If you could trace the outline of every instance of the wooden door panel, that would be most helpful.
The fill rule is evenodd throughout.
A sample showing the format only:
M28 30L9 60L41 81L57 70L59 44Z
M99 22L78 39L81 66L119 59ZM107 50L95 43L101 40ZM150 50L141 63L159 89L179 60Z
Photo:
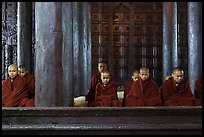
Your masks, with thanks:
M161 75L157 75L160 71L162 75L162 64L158 61L162 61L160 53L157 53L162 51L162 12L161 3L156 3L152 2L148 3L144 2L113 2L109 3L97 2L92 4L92 35L93 37L92 44L94 44L92 52L95 52L92 57L94 62L93 65L96 65L99 60L104 60L108 62L109 68L111 72L117 80L119 86L124 86L127 80L131 78L132 71L135 69L139 69L141 66L145 66L149 67L154 78L161 81ZM92 66L93 71L96 67Z

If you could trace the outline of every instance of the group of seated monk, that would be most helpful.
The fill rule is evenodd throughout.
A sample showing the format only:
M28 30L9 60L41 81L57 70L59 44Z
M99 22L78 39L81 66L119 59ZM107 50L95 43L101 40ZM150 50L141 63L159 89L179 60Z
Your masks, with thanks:
M26 70L25 66L21 65L19 67L15 64L11 64L8 68L8 73L9 77L2 81L2 107L34 107L35 93L35 79L34 75L33 75Z
M199 86L196 86L195 95L194 95L188 82L184 77L184 71L178 67L175 67L172 72L172 75L170 75L165 79L159 88L153 78L150 77L149 68L145 67L141 67L139 71L137 70L133 71L132 79L127 82L124 87L124 96L122 100L119 100L117 94L117 87L116 82L113 78L108 70L106 63L102 62L98 62L98 72L92 76L91 81L91 85L87 95L84 97L87 102L87 107L99 107L103 106L112 107L122 107L120 106L126 107L149 106L202 106L202 100L201 96L202 92L201 80L197 82ZM196 88L200 87L199 90Z
M139 71L135 70L132 75L132 78L125 84L124 89L124 95L122 100L118 99L117 86L116 81L108 70L106 63L102 62L98 62L98 71L92 76L91 80L91 84L87 94L84 98L79 99L84 99L85 103L83 103L84 106L93 107L126 107L149 106L202 106L202 80L200 77L195 83L195 88L194 95L188 82L184 77L184 71L178 67L175 67L172 72L172 75L165 79L160 87L158 87L155 81L150 77L149 68L145 67L141 67ZM2 81L2 107L34 107L35 93L35 77L26 70L25 66L19 66L18 68L16 64L11 64L8 68L9 77ZM75 99L75 106L81 106L76 103L78 99Z

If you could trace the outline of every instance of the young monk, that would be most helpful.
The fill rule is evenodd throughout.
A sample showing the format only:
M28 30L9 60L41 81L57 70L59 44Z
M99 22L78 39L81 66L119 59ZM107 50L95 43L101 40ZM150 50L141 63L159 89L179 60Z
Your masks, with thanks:
M100 81L101 83L101 73L103 70L107 70L107 64L104 62L99 62L98 64L98 68L97 72L92 75L91 80L90 89L89 87L88 94L86 96L85 100L88 101L88 102L87 106L89 107L93 106L93 104L95 100L95 94L96 86Z
M201 77L195 81L195 88L194 93L195 97L199 100L201 105L202 105L202 78Z
M28 88L29 89L28 98L33 100L33 104L34 103L35 97L35 78L33 74L32 76L32 74L28 72L29 71L25 69L27 68L23 65L21 65L18 67L18 71L19 75L27 80ZM33 105L34 107L34 104Z
M184 74L183 70L178 67L173 68L172 77L167 80L165 80L162 84L160 88L163 100L164 100L164 105L167 106L194 106L199 105L199 103L196 99L194 95L192 93L191 88L187 80L185 79L184 78Z
M2 83L2 107L31 107L33 103L28 97L28 89L26 79L18 75L18 68L16 64L12 64L8 67L8 71L9 77L5 79Z
M126 96L125 99L125 106L131 107L138 106L162 106L162 102L160 94L159 89L156 83L153 79L149 77L149 69L146 67L141 67L139 73L139 79L135 81L133 81L129 92Z
M94 106L97 107L122 107L122 103L119 100L117 94L117 84L113 81L112 81L110 73L108 70L103 70L101 73L101 79L102 81L97 84L96 88L95 99Z
M135 81L139 80L139 71L138 70L134 70L132 75L131 80L128 81L124 87L124 92L123 103L122 101L123 105L124 107L125 105L125 99L130 90L133 83Z

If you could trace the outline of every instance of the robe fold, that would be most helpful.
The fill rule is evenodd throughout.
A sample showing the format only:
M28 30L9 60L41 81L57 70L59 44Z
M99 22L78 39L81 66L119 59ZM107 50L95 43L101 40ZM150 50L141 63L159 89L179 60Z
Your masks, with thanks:
M195 83L195 87L194 94L195 96L200 102L202 105L202 79L200 78L196 80Z
M101 82L101 76L99 70L98 72L93 75L92 74L91 80L90 87L86 96L85 100L89 102L88 103L87 106L92 107L90 106L94 106L95 96L96 85L100 82Z
M133 81L134 83L133 79L129 80L128 80L124 87L124 94L122 102L123 106L125 106L125 99L130 90L132 86Z
M29 107L30 105L30 100L28 98L28 91L26 79L21 77L22 76L17 75L13 82L14 87L13 91L12 89L10 79L10 77L8 78L2 82L2 106L5 107Z
M29 93L28 97L29 95L29 98L31 98L35 97L35 78L32 74L28 73L26 73L24 77L25 78L26 78L28 85Z
M122 102L120 102L119 98L118 100L117 91L117 84L115 82L111 81L110 81L105 85L101 82L98 83L96 87L95 101L94 106L97 107L122 107Z
M128 92L126 96L125 99L124 105L129 107L140 106L162 106L162 102L159 89L154 80L150 78L148 79L143 83L142 84L142 80L139 78L140 79L136 81L132 81L132 84L129 91L125 91Z
M184 79L183 81L176 86L176 82L175 84L173 77L172 77L167 80L165 80L162 84L160 88L162 96L164 102L164 106L195 106L200 105L199 101L197 100L193 94L190 86L187 80Z
M26 73L24 77L25 79L26 77L29 92L28 93L29 102L28 100L27 104L28 102L29 106L36 106L34 105L35 103L35 79L34 75L30 74L31 73Z

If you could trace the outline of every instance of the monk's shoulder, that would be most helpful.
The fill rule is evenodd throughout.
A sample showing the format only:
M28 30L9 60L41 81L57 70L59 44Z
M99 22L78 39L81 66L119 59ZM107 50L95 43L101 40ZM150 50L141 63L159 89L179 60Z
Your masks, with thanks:
M8 84L10 82L10 78L9 77L7 78L6 79L2 81L2 85Z
M153 85L157 85L156 81L152 78L150 78L146 81L150 84Z
M15 81L19 82L20 83L27 83L26 80L27 82L26 78L22 77L18 75L17 75L15 79Z
M2 81L2 85L6 84L7 82L6 78L5 80Z
M28 77L32 79L36 78L35 77L34 75L30 73L26 73L26 77Z

